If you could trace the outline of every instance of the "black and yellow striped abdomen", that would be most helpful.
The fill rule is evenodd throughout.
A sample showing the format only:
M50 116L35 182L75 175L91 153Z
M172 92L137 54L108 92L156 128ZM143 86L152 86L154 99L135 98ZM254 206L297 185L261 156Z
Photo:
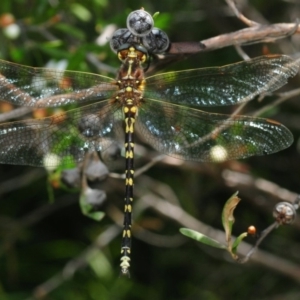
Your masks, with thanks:
M126 163L125 168L125 186L124 209L124 219L122 240L121 253L122 254L121 261L121 270L123 274L127 274L129 266L131 247L131 238L132 208L133 196L134 174L134 126L137 109L137 107L130 105L126 105L123 109L125 121L125 159Z

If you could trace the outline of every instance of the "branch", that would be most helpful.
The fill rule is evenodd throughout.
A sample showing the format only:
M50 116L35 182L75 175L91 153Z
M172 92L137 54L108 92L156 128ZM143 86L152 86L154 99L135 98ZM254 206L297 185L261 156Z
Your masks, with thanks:
M219 49L230 46L243 45L247 45L266 42L267 43L273 42L279 39L281 39L296 33L300 33L300 27L298 23L276 23L278 24L266 25L260 25L254 26L236 31L236 32L224 34L204 40L197 42L192 42L172 43L170 48L168 52L170 54L195 54L201 52L214 50Z

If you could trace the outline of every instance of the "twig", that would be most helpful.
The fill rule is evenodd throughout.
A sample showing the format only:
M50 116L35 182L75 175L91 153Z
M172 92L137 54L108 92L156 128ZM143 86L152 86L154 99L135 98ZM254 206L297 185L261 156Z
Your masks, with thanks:
M157 163L163 160L166 157L163 153L162 155L158 155L151 159L151 161L146 164L142 167L136 170L135 173L135 177L139 176L140 175L148 170ZM120 174L112 172L110 174L109 172L109 177L114 178L121 179L125 179L125 175L124 174Z
M239 11L236 6L234 1L232 0L225 0L228 5L232 10L237 17L238 18L244 23L248 26L250 27L254 26L258 26L260 24L247 18L241 13Z
M282 103L287 100L296 96L299 96L300 92L300 88L283 93L279 93L279 98L274 101L270 104L266 105L260 109L255 111L256 112L248 115L256 116L259 116L266 112L267 111Z

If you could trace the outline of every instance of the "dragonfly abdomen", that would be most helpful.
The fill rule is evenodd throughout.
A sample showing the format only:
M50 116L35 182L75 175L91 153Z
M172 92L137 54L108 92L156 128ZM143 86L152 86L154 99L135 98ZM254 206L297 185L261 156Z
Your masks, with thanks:
M130 262L131 242L132 205L133 199L134 172L134 128L135 120L137 113L137 106L133 105L131 100L128 100L126 105L123 107L125 126L125 162L126 160L125 169L125 186L124 209L124 217L123 230L121 252L122 256L120 265L122 274L128 275L129 273Z

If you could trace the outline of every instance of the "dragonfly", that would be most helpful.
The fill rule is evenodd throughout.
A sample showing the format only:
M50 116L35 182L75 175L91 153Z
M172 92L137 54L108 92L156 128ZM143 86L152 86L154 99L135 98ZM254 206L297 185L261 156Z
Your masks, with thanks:
M143 67L148 61L151 54L141 43L132 42L119 45L117 55L122 63L115 79L101 75L81 72L29 67L0 60L0 98L14 105L36 108L52 107L59 108L72 106L69 110L41 119L23 120L0 124L0 163L36 166L57 166L58 159L73 163L82 162L87 154L96 152L100 155L108 149L122 135L124 136L125 162L125 179L124 218L121 251L121 274L129 275L131 249L131 236L134 172L134 138L137 133L157 151L182 159L200 162L211 162L245 158L250 156L270 154L289 147L293 141L292 133L283 125L273 120L236 115L231 116L203 111L199 108L234 105L249 101L261 93L272 92L286 84L289 78L297 75L299 63L286 55L269 55L219 67L202 68L156 74L149 77L145 76Z

